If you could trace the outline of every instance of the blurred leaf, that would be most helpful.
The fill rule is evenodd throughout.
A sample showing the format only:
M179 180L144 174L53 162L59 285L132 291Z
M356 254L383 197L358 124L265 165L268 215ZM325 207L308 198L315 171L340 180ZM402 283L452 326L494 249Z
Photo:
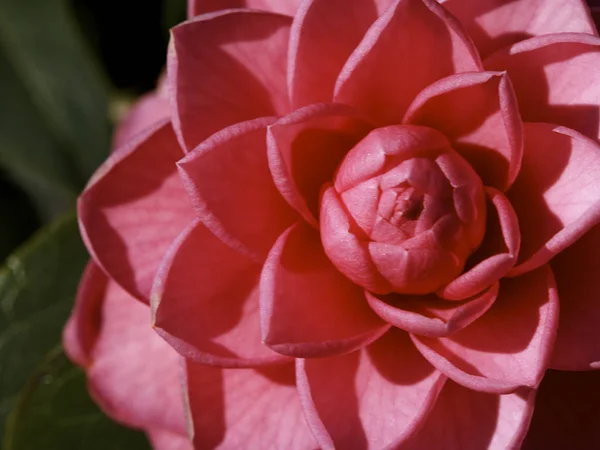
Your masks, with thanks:
M55 450L149 450L150 446L144 434L118 425L103 414L91 399L87 392L84 372L70 364L60 348L50 353L47 359L30 381L28 388L23 392L10 418L3 450L38 450L42 449Z

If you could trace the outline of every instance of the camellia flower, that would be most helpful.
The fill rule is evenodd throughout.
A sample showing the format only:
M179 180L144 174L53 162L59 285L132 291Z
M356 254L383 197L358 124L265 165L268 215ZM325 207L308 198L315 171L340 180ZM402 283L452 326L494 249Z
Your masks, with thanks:
M578 0L260 0L196 0L189 3L190 20L172 29L166 77L158 91L141 100L118 130L114 152L89 183L78 204L82 234L92 256L64 337L68 353L87 371L91 393L106 412L120 422L146 431L156 449L224 448L271 449L507 449L598 448L599 375L573 372L600 368L600 150L600 41L585 4Z

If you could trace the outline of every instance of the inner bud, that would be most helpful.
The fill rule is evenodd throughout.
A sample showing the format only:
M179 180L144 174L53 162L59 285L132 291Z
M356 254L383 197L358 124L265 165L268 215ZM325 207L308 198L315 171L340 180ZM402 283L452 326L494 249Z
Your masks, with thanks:
M373 131L350 151L338 169L334 185L324 190L321 205L321 236L326 253L339 270L355 282L376 293L385 294L393 292L416 294L431 293L442 287L461 273L467 258L480 245L485 229L485 206L482 183L469 164L452 149L447 139L437 131L425 127L407 126L391 126Z

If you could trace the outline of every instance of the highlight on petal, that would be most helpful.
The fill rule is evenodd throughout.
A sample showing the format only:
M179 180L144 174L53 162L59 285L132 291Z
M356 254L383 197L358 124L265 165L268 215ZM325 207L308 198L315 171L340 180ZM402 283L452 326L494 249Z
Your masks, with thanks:
M559 328L550 367L561 370L579 370L600 369L600 341L597 336L600 325L600 280L598 275L600 271L600 226L597 225L582 238L552 260L551 264L555 275L560 298L560 310Z
M290 109L287 96L286 77L287 50L291 17L266 12L245 10L228 10L200 16L174 27L171 31L171 39L167 65L173 115L173 125L184 150L190 151L210 135L230 125L259 117L285 114Z
M343 68L336 82L334 94L334 101L351 105L366 113L379 125L399 123L411 101L421 90L433 82L455 73L480 70L481 64L476 50L457 22L435 0L396 0L370 28Z
M300 398L310 427L321 448L360 448L371 449L394 448L416 431L426 420L446 379L425 360L414 347L406 333L399 330L391 330L381 338L362 350L345 355L328 358L297 360L296 368Z
M585 1L579 0L482 0L475 1L465 0L446 0L441 2L445 8L459 20L475 43L481 55L486 56L496 50L531 37L556 33L575 32L597 35L596 30Z
M361 289L338 272L326 256L321 246L318 233L306 224L298 223L286 230L276 242L263 267L260 284L260 310L263 341L267 346L281 354L297 357L328 356L350 352L366 345L383 334L389 327L370 310Z
M536 268L544 264L579 238L600 221L600 144L570 129L549 124L526 124L525 126L525 151L521 172L515 184L507 194L518 216L522 239L521 248L518 265L511 270L510 275L514 276Z
M537 270L513 279L503 279L500 284L500 291L497 299L488 311L469 326L447 338L430 338L411 335L415 344L426 359L445 375L467 388L482 392L501 394L510 393L522 386L536 388L549 364L558 324L558 297L552 273L548 265Z
M163 430L150 429L146 432L154 450L194 450L192 444L187 435L178 434Z
M296 220L297 216L286 203L277 190L270 173L267 159L266 136L268 124L273 123L274 118L260 118L234 125L218 132L205 141L178 163L180 172L197 213L207 227L218 237L232 247L257 261L262 261L279 235Z
M194 215L187 195L176 170L176 161L181 157L182 153L170 123L163 121L151 128L137 139L117 151L97 170L79 199L78 214L82 237L94 259L108 275L139 300L148 301L153 278L163 256L173 241L190 222Z
M518 98L522 120L526 122L539 122L554 123L571 128L594 140L598 139L600 123L600 90L598 81L598 67L600 63L600 38L588 34L568 33L559 33L546 36L540 36L523 41L495 53L483 62L487 70L507 70Z
M185 365L185 369L188 403L188 420L192 429L194 448L253 449L269 449L304 450L316 448L316 444L306 424L295 384L294 365L288 364L258 369L220 369L187 361Z
M486 228L486 232L483 242L467 262L469 268L462 274L438 292L439 297L449 300L462 300L478 293L506 275L517 261L521 239L517 215L506 197L494 188L488 187L486 191L488 200Z
M269 11L287 15L294 16L301 0L287 0L283 1L279 0L188 0L188 17L192 17L198 15L220 10L234 8L245 8Z
M450 302L440 298L433 294L425 296L414 296L393 294L386 296L377 296L368 292L364 293L371 307L381 318L394 326L414 334L432 337L442 337L449 336L471 324L488 310L496 299L498 292L498 282L488 289L475 297L459 302Z
M486 186L493 186L503 191L512 184L520 168L523 151L523 132L516 97L508 77L505 73L495 72L477 72L452 75L432 84L419 93L407 111L403 122L411 124L428 126L442 132L450 139L454 148L473 166Z
M269 127L267 138L269 167L274 181L280 193L294 209L300 213L305 220L316 226L319 214L319 194L324 183L332 181L336 169L347 152L371 130L372 126L355 111L351 108L343 105L329 104L316 104L301 109L280 119Z
M261 266L222 243L200 221L194 221L179 237L167 253L158 271L151 298L153 324L159 334L185 357L196 362L224 367L250 367L284 361L288 358L273 352L261 342L261 338L258 293L258 284Z
M431 412L418 432L402 445L402 450L426 450L433 449L456 450L475 450L486 449L495 450L518 449L526 436L534 409L535 390L525 388L511 394L499 395L473 391L448 380L445 384Z

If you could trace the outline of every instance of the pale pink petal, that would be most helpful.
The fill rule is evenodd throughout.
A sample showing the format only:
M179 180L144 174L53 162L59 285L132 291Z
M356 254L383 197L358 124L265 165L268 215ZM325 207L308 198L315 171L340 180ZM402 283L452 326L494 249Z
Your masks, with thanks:
M593 139L598 139L600 122L600 92L598 80L600 73L600 38L591 35L571 33L561 33L528 39L492 55L483 62L487 70L507 70L518 98L519 107L523 121L554 123L571 128Z
M433 406L446 378L431 366L415 349L407 334L399 330L392 330L365 349L345 355L328 358L297 360L298 389L308 423L321 448L330 449L374 449L393 448L418 429Z
M170 85L174 127L184 150L190 151L210 135L232 124L260 117L285 114L289 109L286 82L287 49L291 17L264 12L245 10L228 10L200 16L179 25L171 30L171 41L168 59L168 77Z
M455 73L480 70L481 66L477 52L456 21L435 0L396 0L390 7L370 28L343 68L336 82L334 94L334 101L352 105L366 113L380 125L399 123L413 98L425 87L435 81Z
M207 227L223 241L257 261L262 261L279 235L296 220L297 216L277 191L269 170L267 155L266 138L267 126L274 121L269 118L260 118L228 127L207 139L178 164L187 189L197 212Z
M154 450L194 450L191 442L187 436L163 430L155 429L151 429L146 432Z
M193 432L193 440L195 448L200 449L217 447L221 449L261 449L312 450L317 446L306 424L295 384L293 363L260 369L220 369L198 364L186 362L186 380L188 399L188 416Z
M527 124L525 126L525 149L522 170L514 185L507 194L518 216L522 239L518 265L511 270L510 275L516 275L531 270L544 264L583 235L588 230L600 221L600 145L570 129L549 124Z
M468 326L486 312L492 305L498 295L498 282L474 298L468 299L461 302L449 302L434 295L414 296L393 294L386 296L379 296L366 292L366 297L372 309L384 320L397 327L414 334L432 337L443 337L448 336Z
M442 0L441 2L445 8L457 17L477 46L483 57L500 48L528 38L534 36L566 32L576 32L597 34L587 6L584 0L479 0L475 1L465 0Z
M371 130L372 126L357 114L353 109L343 105L329 104L317 104L300 109L289 115L282 118L268 128L268 159L274 182L281 194L293 208L297 210L308 222L316 226L319 213L319 194L324 183L332 181L336 169L347 152Z
M498 297L491 308L480 318L464 329L447 338L429 338L412 335L414 342L423 355L436 367L450 378L468 388L482 392L499 393L512 393L521 386L535 387L539 384L548 365L555 339L558 322L558 298L551 270L547 265L535 271L513 279L502 280Z
M563 372L548 370L540 386L537 396L534 414L522 450L558 450L569 449L592 450L600 448L600 398L600 371L584 372Z
M246 8L270 11L293 16L296 12L301 0L188 0L188 17L192 17L197 15L224 9L237 8Z
M362 289L344 277L332 264L323 251L317 231L302 222L287 229L274 245L266 261L261 275L260 290L260 310L263 341L274 350L285 355L300 357L329 356L348 352L368 344L385 332L389 327L371 311L364 297Z
M421 91L409 108L404 119L405 123L429 126L442 132L452 141L453 146L473 167L482 179L484 185L496 187L504 191L514 180L520 168L523 150L522 124L515 95L510 82L505 73L493 72L479 72L454 75L440 80Z
M551 367L561 370L579 370L600 369L600 341L599 337L600 323L600 226L597 225L582 238L570 247L558 255L551 263L556 278L560 301L560 310L559 329L551 363Z
M519 251L521 238L517 216L508 199L500 192L493 188L485 188L488 200L487 207L486 233L483 242L467 262L468 269L458 277L438 292L440 297L450 300L461 300L474 295L506 275L516 262Z
M79 199L78 214L83 239L94 259L110 276L136 298L147 301L155 273L164 254L174 240L193 218L194 213L185 190L177 173L176 164L182 153L170 123L162 121L111 155L107 161L97 170Z
M518 449L526 435L534 409L535 390L524 388L514 393L503 395L498 395L473 391L448 380L442 390L433 409L418 432L402 445L402 450L429 450L433 449L456 450L495 450Z
M185 230L168 251L158 271L151 297L154 327L177 351L187 358L201 363L226 367L244 367L280 362L286 358L272 351L261 342L261 337L258 294L258 284L261 266L222 243L201 223L196 221Z

